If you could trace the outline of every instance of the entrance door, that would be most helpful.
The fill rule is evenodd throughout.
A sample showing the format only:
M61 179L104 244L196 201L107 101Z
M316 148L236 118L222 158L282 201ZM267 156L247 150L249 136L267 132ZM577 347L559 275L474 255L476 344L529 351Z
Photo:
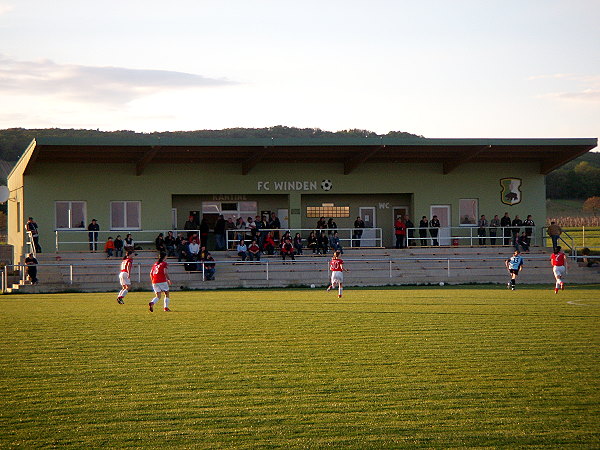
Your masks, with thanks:
M439 236L438 240L440 245L451 245L451 231L450 227L451 223L450 209L450 205L430 205L430 215L431 219L434 215L437 215L441 227L439 231Z
M395 222L398 218L403 216L407 214L408 212L408 207L406 206L395 206L394 208L393 206L392 225L391 229L392 233L392 237L391 241L394 245L395 243Z
M362 235L361 244L362 247L373 247L377 246L376 232L373 228L377 227L376 226L376 214L375 216L376 208L374 207L359 207L359 214L365 224L365 228Z

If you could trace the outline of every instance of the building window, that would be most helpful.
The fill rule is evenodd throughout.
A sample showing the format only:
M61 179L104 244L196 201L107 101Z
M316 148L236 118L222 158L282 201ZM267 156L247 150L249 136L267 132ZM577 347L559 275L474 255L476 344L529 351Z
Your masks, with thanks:
M85 229L86 217L86 202L82 201L55 201L55 229Z
M202 202L202 214L223 214L224 218L235 220L240 217L245 220L248 217L254 217L257 213L257 202L247 201L241 201L237 202L228 201L222 202L217 201L213 202Z
M474 226L477 224L478 210L478 199L459 199L459 222L460 226Z
M336 206L331 203L325 203L320 206L308 206L306 212L306 218L318 218L322 217L335 218L341 218L350 217L350 206Z
M113 201L110 208L111 214L111 230L126 230L141 229L141 202L137 201Z

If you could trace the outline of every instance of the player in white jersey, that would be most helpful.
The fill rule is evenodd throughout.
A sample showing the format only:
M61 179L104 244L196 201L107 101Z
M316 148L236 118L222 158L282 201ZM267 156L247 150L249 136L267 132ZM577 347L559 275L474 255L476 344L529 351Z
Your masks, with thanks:
M117 302L120 304L125 304L123 299L127 294L131 286L130 275L133 259L133 252L128 251L122 261L121 264L119 276L119 281L121 285L121 290L118 295Z
M337 286L338 288L338 298L342 298L343 288L343 272L348 270L343 267L344 261L340 258L341 252L339 251L335 251L332 258L330 262L331 279L331 283L326 290L329 291Z

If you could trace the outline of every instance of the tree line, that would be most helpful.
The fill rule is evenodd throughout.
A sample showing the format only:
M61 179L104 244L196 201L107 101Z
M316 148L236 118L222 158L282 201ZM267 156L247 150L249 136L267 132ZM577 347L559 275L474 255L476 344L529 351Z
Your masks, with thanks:
M386 137L409 138L424 138L423 136L401 131L391 131L384 136L368 130L354 129L334 132L322 130L318 128L300 128L280 126L262 128L232 128L220 130L205 130L141 133L125 130L107 132L96 130L68 129L53 128L49 129L34 129L16 128L0 130L0 159L12 163L16 162L30 142L35 138L52 137L61 137L65 138L74 137L101 137L105 136L124 137L140 136L204 138L315 138L332 137ZM600 152L589 152L546 176L546 185L547 199L585 199L595 196L600 196Z

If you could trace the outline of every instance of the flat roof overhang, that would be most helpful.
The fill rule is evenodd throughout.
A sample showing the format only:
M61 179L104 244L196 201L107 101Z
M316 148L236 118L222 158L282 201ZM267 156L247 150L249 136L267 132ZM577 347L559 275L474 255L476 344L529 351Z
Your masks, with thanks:
M46 138L35 140L29 148L31 152L23 174L29 174L36 163L126 163L134 165L136 175L141 175L149 164L199 164L224 163L239 164L241 174L246 175L259 163L338 163L343 165L343 174L349 174L363 163L441 163L443 174L447 174L466 162L479 163L539 163L540 174L546 174L597 147L597 138L517 139L452 139L354 138L321 139L315 138L264 139L252 138L225 139L165 138L150 135L128 139L110 137L87 139Z

